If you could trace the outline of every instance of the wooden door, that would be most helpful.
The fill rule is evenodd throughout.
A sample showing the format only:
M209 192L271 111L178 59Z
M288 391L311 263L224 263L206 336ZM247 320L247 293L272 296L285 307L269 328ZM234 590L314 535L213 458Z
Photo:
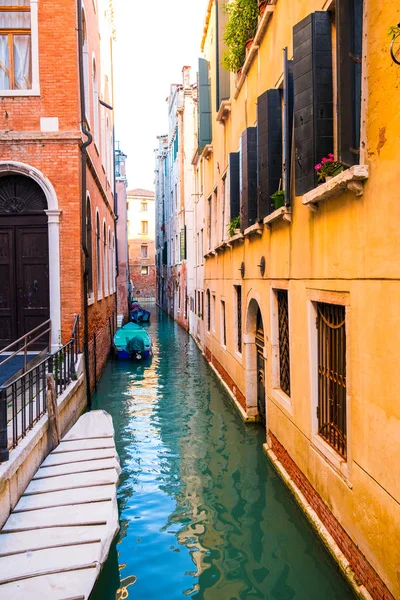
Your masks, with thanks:
M10 215L0 217L0 347L4 347L22 336L48 319L50 314L49 297L49 262L47 216ZM30 348L30 350L40 350L47 346L47 335L45 338Z
M15 268L15 228L5 226L0 228L0 348L4 348L17 338L16 293Z

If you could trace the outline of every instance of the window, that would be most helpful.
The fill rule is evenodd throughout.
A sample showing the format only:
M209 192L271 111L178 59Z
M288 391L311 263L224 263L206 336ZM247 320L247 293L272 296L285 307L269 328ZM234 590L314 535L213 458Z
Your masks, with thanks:
M1 2L0 21L0 89L6 91L13 91L33 90L32 61L32 23L34 15L31 12L31 4L29 0L4 0ZM31 3L35 5L35 21L34 28L36 34L37 20L37 3Z
M318 434L345 459L347 455L346 393L346 331L345 306L337 305L318 302L316 305L317 313L318 367L318 403L317 408Z
M148 206L147 202L141 202L141 211L143 212L147 212L148 208Z
M142 276L146 276L149 275L149 267L147 266L141 266L141 274Z
M207 289L206 293L207 311L207 331L209 332L211 328L211 307L210 290Z
M83 64L84 93L85 112L86 119L89 123L90 117L89 86L89 55L87 35L87 28L85 14L82 9L82 42Z
M114 292L115 280L115 275L113 267L114 260L113 251L111 243L111 231L109 227L108 232L108 246L109 268L109 275L110 281L109 288L110 294Z
M96 264L97 286L97 293L98 299L102 299L102 282L101 259L101 239L100 222L99 215L97 212L96 219Z
M226 318L225 301L221 301L221 344L226 347Z
M267 90L258 98L257 113L259 131L258 136L258 146L259 192L257 202L257 213L259 220L283 206L290 203L290 185L293 113L293 61L288 61L287 48L284 48L284 74L281 88ZM282 191L282 196L274 201L270 197L278 191Z
M141 221L141 234L147 235L148 233L148 221Z
M112 237L112 278L113 292L117 291L116 290L116 279L117 275L116 266L116 260L115 239L115 235L113 232Z
M141 258L148 258L148 246L146 245L141 245Z
M211 225L212 213L212 197L209 197L207 201L207 240L208 248L210 251L211 247L211 233L212 229Z
M211 319L211 323L212 329L215 333L215 315L216 299L215 295L212 295L212 302Z
M201 292L201 316L200 314L202 321L204 318L204 292Z
M242 286L234 286L235 290L236 298L236 346L237 352L242 353Z
M87 198L86 213L86 243L87 255L86 259L87 273L88 273L87 278L88 290L87 288L88 295L93 295L93 274L92 255L93 251L92 244L92 232L91 209L90 200L91 199Z
M93 58L92 69L93 69L92 74L92 91L93 113L94 140L94 141L99 149L99 100L98 83L96 65L95 61Z
M104 295L107 296L109 291L109 282L108 265L107 242L106 225L104 221L103 228L103 256L104 278Z
M279 377L280 387L285 394L290 397L290 353L289 330L288 292L287 290L277 290L276 292L278 308L278 324L279 346Z

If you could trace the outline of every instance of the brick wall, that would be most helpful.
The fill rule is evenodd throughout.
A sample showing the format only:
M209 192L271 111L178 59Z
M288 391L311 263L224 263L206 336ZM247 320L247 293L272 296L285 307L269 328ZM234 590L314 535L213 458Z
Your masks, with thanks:
M130 264L130 272L131 280L134 286L133 297L139 300L142 298L156 298L156 265L147 265L149 270L149 275L141 275L141 266L132 264Z
M364 585L374 600L395 600L391 593L370 564L358 548L344 530L305 476L273 433L269 429L269 434L272 450L318 516L349 562L360 583Z

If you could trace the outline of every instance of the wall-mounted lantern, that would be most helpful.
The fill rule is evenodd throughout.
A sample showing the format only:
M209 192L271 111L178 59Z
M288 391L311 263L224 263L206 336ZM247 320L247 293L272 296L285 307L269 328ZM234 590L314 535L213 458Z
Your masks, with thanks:
M398 23L397 26L393 26L389 28L388 35L392 38L391 40L390 49L390 53L392 60L396 65L400 65L400 23Z
M245 266L244 262L242 262L239 270L241 274L241 278L243 279L245 274Z
M261 276L264 276L265 270L265 264L266 266L265 258L263 255L260 260L260 264L257 265L260 269Z

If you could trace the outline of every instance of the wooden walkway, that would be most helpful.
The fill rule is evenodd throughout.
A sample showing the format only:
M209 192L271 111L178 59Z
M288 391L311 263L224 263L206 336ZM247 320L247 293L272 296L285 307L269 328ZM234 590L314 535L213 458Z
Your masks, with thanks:
M44 461L27 488L0 533L0 598L18 600L35 599L48 600L85 600L89 597L102 565L107 557L111 543L118 530L118 514L116 491L120 469L119 461L114 442L114 434L111 417L103 411L93 411L82 416L53 452Z

